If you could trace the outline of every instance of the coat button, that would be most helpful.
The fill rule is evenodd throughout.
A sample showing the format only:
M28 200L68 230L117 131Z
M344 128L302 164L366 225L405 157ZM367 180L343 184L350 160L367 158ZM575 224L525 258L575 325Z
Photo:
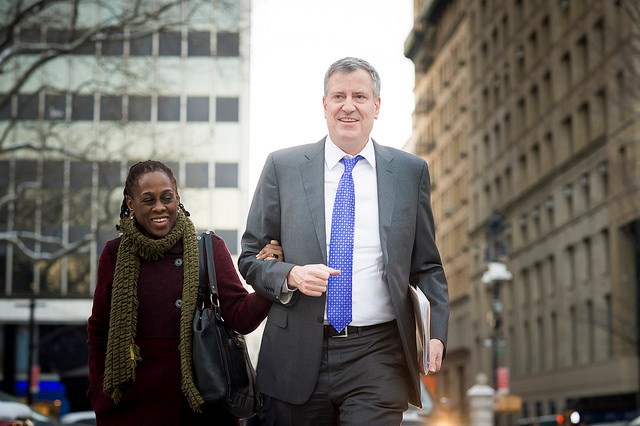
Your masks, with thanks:
M184 261L180 258L176 258L174 262L175 266L182 266L183 262Z
M175 302L175 304L176 308L180 309L182 305L182 301L181 299L177 299Z
M318 316L320 317L317 317L317 321L320 323L323 323L324 322L324 318L322 316Z

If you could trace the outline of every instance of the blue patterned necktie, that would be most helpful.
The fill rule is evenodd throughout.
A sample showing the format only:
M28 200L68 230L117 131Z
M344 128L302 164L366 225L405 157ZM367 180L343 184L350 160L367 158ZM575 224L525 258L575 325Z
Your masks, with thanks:
M352 171L357 162L364 157L359 155L352 158L343 157L340 161L344 164L344 172L339 182L333 207L328 266L341 271L339 275L329 277L328 288L328 306L327 314L329 323L340 333L352 320L352 299L351 295L355 210L355 195Z

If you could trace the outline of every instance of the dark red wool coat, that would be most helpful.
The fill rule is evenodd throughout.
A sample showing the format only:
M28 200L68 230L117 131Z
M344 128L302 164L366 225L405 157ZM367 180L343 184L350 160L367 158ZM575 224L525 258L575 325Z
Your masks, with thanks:
M117 405L103 392L103 379L110 313L110 298L117 254L120 238L107 242L100 258L97 285L94 296L92 314L88 321L89 367L89 388L87 393L97 416L98 425L113 425L118 426L135 425L174 426L208 424L237 424L235 420L226 418L223 412L208 412L204 415L196 416L189 407L181 390L181 380L179 350L179 326L183 276L182 259L183 245L181 240L158 261L141 261L138 285L138 298L139 304L136 343L140 348L141 360L137 364L135 381L124 391L121 402ZM215 265L222 315L230 327L243 334L253 331L267 315L272 302L253 293L249 294L240 281L229 253L222 239L212 233Z

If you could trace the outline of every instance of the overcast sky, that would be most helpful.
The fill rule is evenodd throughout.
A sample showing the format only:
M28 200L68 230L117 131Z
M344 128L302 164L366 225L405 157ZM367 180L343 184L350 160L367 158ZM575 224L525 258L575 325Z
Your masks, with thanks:
M412 124L414 73L413 63L403 55L404 42L412 27L413 13L411 0L254 0L252 4L250 124L250 197L268 153L279 148L317 141L327 133L322 109L323 79L325 71L335 60L347 56L359 57L371 63L381 75L381 112L371 135L380 143L401 148L410 137Z

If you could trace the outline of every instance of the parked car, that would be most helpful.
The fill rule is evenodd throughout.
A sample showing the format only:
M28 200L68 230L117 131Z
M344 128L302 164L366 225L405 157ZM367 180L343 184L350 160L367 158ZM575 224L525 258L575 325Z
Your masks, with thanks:
M84 425L96 425L96 416L94 411L81 411L77 412L73 412L65 414L60 417L60 424L72 424L77 426Z
M40 426L53 426L60 425L55 420L33 409L16 398L15 397L4 392L0 392L0 422L12 421L7 423L11 425Z

